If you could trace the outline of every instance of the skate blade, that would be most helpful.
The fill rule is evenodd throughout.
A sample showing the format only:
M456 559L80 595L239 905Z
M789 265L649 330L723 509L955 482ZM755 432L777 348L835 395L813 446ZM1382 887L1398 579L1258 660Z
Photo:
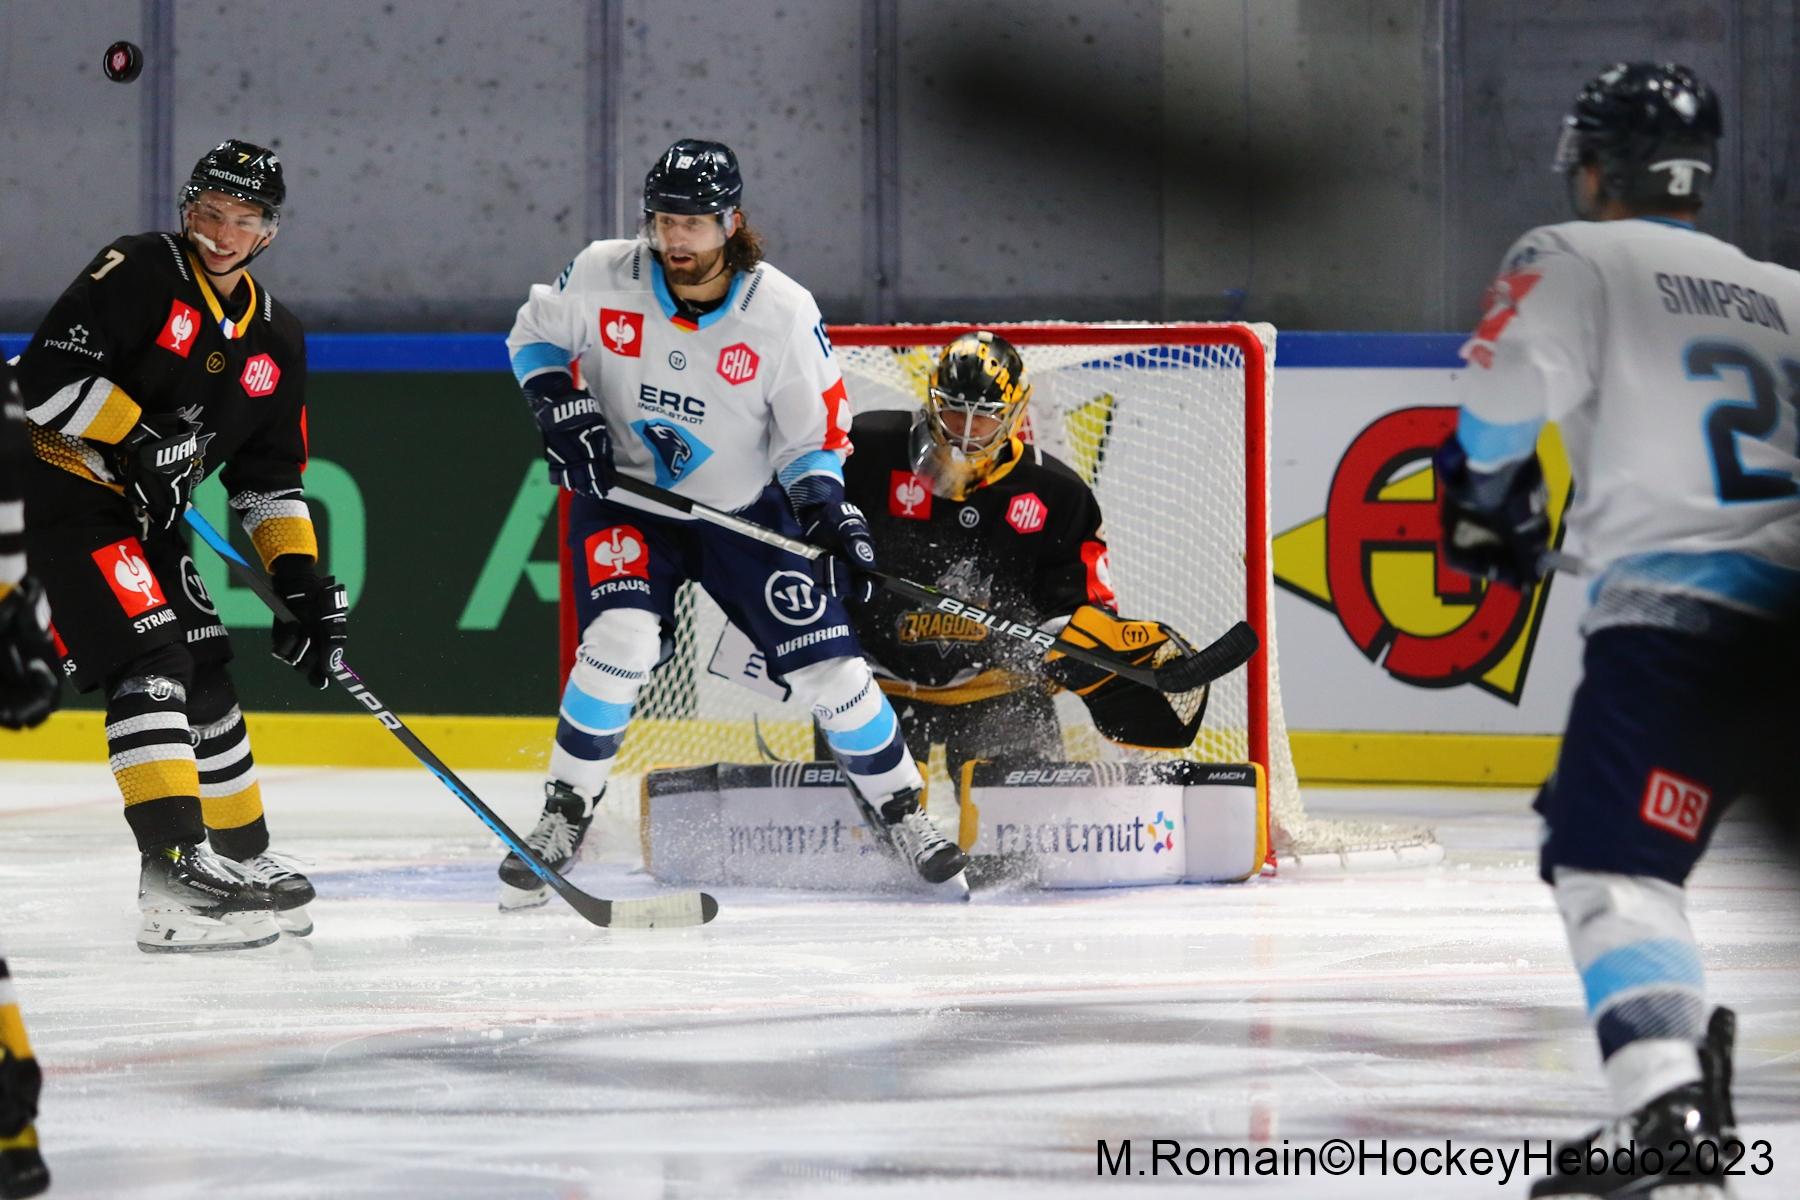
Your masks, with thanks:
M289 936L302 937L310 935L315 928L305 905L289 909L276 911L274 915L276 923L281 933Z
M498 907L501 912L521 911L543 906L548 903L550 894L548 887L540 887L533 889L519 889L502 883L498 900Z
M927 894L942 901L955 903L968 902L971 896L971 890L966 875L966 870L959 870L956 874L940 882L929 885Z
M226 951L258 948L277 941L281 931L272 914L266 910L232 913L213 918L184 910L165 919L159 916L161 909L144 909L144 918L137 935L139 949L149 953L184 953Z

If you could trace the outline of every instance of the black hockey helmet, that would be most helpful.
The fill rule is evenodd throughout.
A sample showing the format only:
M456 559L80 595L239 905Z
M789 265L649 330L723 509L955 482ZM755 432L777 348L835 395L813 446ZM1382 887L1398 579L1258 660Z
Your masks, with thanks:
M196 164L181 193L180 202L184 207L204 191L216 191L259 206L271 223L278 223L286 192L281 162L272 150L239 139L228 139L202 156Z
M1025 418L1031 390L1022 355L1006 338L985 329L960 335L944 348L928 379L923 413L914 434L923 431L928 437L915 436L912 449L915 473L925 476L944 494L959 499L999 464L1001 452L1018 431Z
M1583 86L1564 121L1554 163L1555 169L1573 176L1573 168L1592 164L1601 168L1603 194L1636 206L1698 206L1710 185L1717 162L1716 143L1723 133L1717 96L1691 69L1674 63L1622 62L1613 65Z
M651 168L645 179L643 205L644 213L659 212L685 215L726 214L739 207L743 189L742 179L735 153L722 143L684 138L671 145Z

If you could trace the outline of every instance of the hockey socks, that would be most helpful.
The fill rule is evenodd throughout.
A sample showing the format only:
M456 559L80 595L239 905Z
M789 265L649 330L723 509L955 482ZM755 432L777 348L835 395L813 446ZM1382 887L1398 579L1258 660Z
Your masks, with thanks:
M660 649L660 622L654 613L633 609L613 609L602 613L587 627L562 697L549 774L588 797L602 793L628 726L638 692L648 679Z
M195 751L199 776L200 802L209 840L216 851L227 858L242 860L261 854L270 844L248 733L240 710L234 703L222 718L195 728L199 738Z
M203 838L199 778L186 710L187 692L181 681L161 675L143 675L125 679L111 692L106 711L106 732L110 767L124 800L126 817L142 851L177 842L198 842Z
M1705 1034L1704 979L1699 952L1685 915L1682 888L1660 879L1557 867L1554 890L1585 991L1589 1018L1595 1029L1616 1112L1630 1113L1657 1097L1701 1079L1699 1045Z

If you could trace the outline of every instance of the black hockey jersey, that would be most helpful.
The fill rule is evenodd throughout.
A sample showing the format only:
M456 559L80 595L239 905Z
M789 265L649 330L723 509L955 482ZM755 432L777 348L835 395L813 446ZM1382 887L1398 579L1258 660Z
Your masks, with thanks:
M0 600L4 598L23 577L26 570L24 530L23 477L29 455L24 412L9 367L0 360Z
M850 431L854 451L845 466L847 497L864 511L870 523L882 570L942 588L1017 619L1040 623L1069 614L1085 603L1114 609L1100 509L1091 489L1070 467L1034 446L1014 440L1008 458L962 502L934 494L928 481L913 473L908 450L913 413L888 410L857 416ZM898 597L882 591L855 615L857 635L886 691L945 704L968 703L1041 683L1035 654L967 619L914 609Z
M300 483L306 455L304 426L305 352L303 331L297 319L246 273L235 297L220 299L177 235L154 233L122 237L101 251L54 303L16 367L35 451L40 460L119 491L99 444L118 443L142 416L195 419L213 438L206 450L206 471L217 470L266 567L279 554L317 555L316 541Z

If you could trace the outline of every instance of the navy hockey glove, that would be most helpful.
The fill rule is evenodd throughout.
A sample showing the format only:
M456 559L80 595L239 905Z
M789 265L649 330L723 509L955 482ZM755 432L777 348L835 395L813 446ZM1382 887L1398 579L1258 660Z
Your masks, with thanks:
M341 665L343 649L347 640L347 597L344 587L331 576L318 576L312 560L298 555L284 555L275 562L271 581L295 620L274 619L272 653L275 658L300 671L314 688L327 688L334 670Z
M833 595L853 605L867 604L873 597L878 587L876 579L867 573L876 569L877 561L871 532L863 513L856 505L841 500L809 505L798 514L805 540L830 552L815 561L814 570L819 582Z
M1541 579L1540 562L1549 545L1548 495L1536 454L1491 474L1470 469L1464 449L1454 434L1438 449L1433 461L1439 477L1442 533L1446 560L1451 567L1472 576L1523 588Z
M155 426L141 419L113 449L113 469L127 496L149 528L167 531L180 521L192 492L204 477L204 451L214 435L201 433L199 424L178 418L158 419Z
M575 387L569 376L557 374L535 379L523 391L541 431L552 483L598 499L611 486L614 468L610 436L596 398L585 389Z
M41 724L58 705L60 678L49 622L49 608L41 585L29 574L0 600L0 727L11 729L29 728Z

